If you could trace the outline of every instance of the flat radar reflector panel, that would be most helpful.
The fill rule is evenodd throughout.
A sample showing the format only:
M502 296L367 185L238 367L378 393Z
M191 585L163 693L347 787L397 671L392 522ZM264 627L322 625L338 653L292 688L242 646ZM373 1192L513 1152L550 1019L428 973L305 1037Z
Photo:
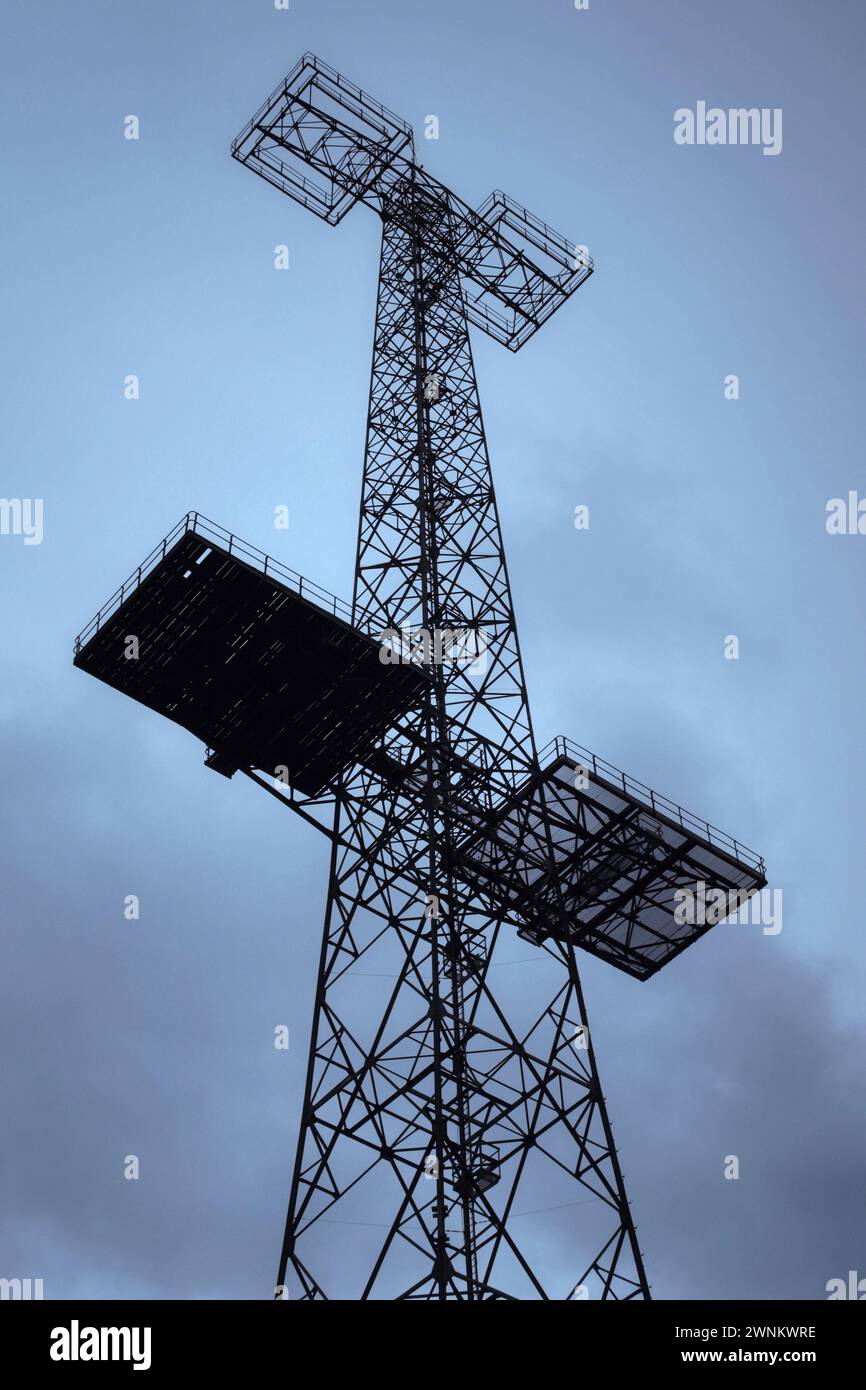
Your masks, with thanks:
M254 769L282 778L305 795L315 797L328 788L346 768L368 756L384 732L422 696L426 678L412 665L383 665L375 637L350 625L350 610L328 593L193 513L154 552L76 640L75 665L187 729L207 745L209 766L229 776L239 769Z
M524 939L540 945L549 940L570 942L641 980L650 977L720 921L730 917L767 883L762 859L740 844L566 739L554 740L551 757L488 829L464 842L459 855L463 880L493 893L502 884L501 902Z

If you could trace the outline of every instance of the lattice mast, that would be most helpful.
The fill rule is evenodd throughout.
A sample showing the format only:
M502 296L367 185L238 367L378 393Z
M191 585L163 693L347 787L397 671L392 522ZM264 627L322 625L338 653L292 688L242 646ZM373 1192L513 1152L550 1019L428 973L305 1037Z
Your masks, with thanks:
M529 271L491 222L472 213L414 164L411 152L374 161L358 127L348 136L343 118L325 119L327 97L347 99L346 83L308 58L235 146L243 161L285 180L287 154L300 154L333 179L329 197L357 188L359 165L365 193L384 220L354 598L354 620L394 635L396 652L428 644L430 684L416 712L382 750L382 775L350 772L338 790L334 837L348 843L333 854L309 1072L279 1282L293 1269L307 1297L328 1296L322 1277L306 1254L317 1220L334 1222L345 1207L380 1219L383 1241L359 1296L466 1298L510 1297L509 1276L525 1294L547 1296L509 1224L528 1149L569 1147L572 1174L611 1204L613 1227L574 1284L593 1281L604 1297L648 1292L591 1050L578 1061L572 1042L585 1016L572 947L563 949L569 980L531 1030L530 1046L510 1025L490 985L490 963L504 915L455 880L453 871L467 827L517 791L538 764L468 332L464 277L480 281L477 313L488 327L500 304L510 312L509 345L535 324ZM335 1000L356 968L360 976L385 924L400 942L399 974L381 1015L371 1015L361 1037L351 1031ZM393 1192L362 1210L352 1194L378 1164L389 1168ZM556 275L572 288L590 272L573 249L559 243ZM358 91L352 108L383 126L391 118ZM338 174L328 144L338 140L350 173ZM447 660L452 633L471 651L461 659Z

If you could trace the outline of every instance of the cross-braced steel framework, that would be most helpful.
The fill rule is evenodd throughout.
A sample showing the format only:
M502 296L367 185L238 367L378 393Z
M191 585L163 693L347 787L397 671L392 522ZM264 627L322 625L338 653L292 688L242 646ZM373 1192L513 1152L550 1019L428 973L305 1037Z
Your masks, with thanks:
M649 1289L597 1071L575 953L584 950L641 980L651 976L765 883L763 862L742 846L566 740L539 754L535 743L469 338L471 323L515 351L593 271L588 256L498 192L476 212L417 165L409 125L311 55L305 55L234 142L234 156L331 224L360 201L379 213L383 232L353 600L350 609L195 513L187 516L104 607L76 642L76 665L187 728L208 745L207 766L229 777L240 770L328 836L329 880L304 1099L277 1285L278 1297L365 1299L648 1298ZM706 916L681 916L676 903L700 886L716 889L723 906Z
M424 697L382 746L380 769L350 769L335 788L335 834L307 1084L279 1278L282 1287L293 1270L306 1297L327 1297L334 1272L316 1258L318 1222L369 1222L378 1233L354 1292L361 1297L482 1299L550 1295L511 1218L523 1188L544 1192L544 1165L554 1166L607 1211L609 1223L582 1267L571 1269L564 1293L622 1299L649 1293L591 1047L574 1045L586 1017L572 943L555 943L565 980L529 1025L509 1019L492 981L492 961L504 918L484 890L471 891L456 868L467 829L520 789L538 763L468 331L468 317L516 347L591 270L589 260L501 198L492 202L554 265L545 276L505 239L489 210L476 215L414 163L408 128L314 59L306 58L236 142L235 154L288 191L288 156L299 156L329 180L328 208L350 194L372 205L383 219L383 235L354 595L354 621L388 632L477 634L474 661L432 661ZM353 980L364 985L383 933L388 935L394 974L376 1008L353 1009Z

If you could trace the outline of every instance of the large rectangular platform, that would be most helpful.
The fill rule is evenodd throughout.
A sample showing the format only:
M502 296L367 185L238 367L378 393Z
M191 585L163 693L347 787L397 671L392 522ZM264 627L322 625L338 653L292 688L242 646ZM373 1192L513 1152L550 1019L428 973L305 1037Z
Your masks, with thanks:
M381 635L353 627L348 606L196 513L189 513L110 599L75 642L75 665L189 730L208 747L207 765L229 777L240 768L281 776L303 795L315 798L332 786L344 770L361 763L416 800L426 788L426 771L405 766L385 753L385 736L428 696L429 676L418 665L381 663ZM490 745L481 761L464 763L451 800L459 837L452 861L457 880L498 908L528 942L569 942L639 979L647 979L766 884L763 860L737 842L568 740L556 739L514 795L504 797L495 772L499 750Z
M382 733L423 696L427 678L416 666L382 664L376 637L351 625L351 610L337 599L195 513L189 513L76 639L75 665L189 730L209 748L208 765L230 777L238 768L253 768L275 777L285 767L289 783L307 796L318 796L347 767L369 755Z
M549 939L570 942L641 980L652 975L767 884L763 860L745 847L566 739L556 739L541 756L539 772L498 813L492 825L466 838L460 846L458 871L463 881L492 895L518 924L518 934L538 945Z

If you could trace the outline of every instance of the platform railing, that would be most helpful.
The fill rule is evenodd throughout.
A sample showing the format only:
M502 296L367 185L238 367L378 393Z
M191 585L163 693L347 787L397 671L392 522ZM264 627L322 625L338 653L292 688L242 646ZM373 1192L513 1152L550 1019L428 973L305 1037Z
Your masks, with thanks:
M350 605L312 581L226 530L199 512L188 512L151 552L107 601L75 639L74 650L76 655L91 638L137 589L173 546L188 532L193 532L203 540L208 541L308 600L327 610L347 623L352 624L352 610Z
M281 97L288 101L297 100L298 93L292 90L293 85L305 68L310 68L311 72L323 76L365 111L394 125L406 136L412 137L412 128L407 121L373 98L347 79L335 69L312 53L306 52L298 61L289 73L277 85L233 142L233 150L240 147Z
M685 830L694 832L712 846L721 850L752 871L757 871L763 876L765 868L763 859L756 853L710 823L692 814L565 736L555 736L539 752L539 763L544 766L561 757L569 757L599 779L622 788L624 792L642 802L648 809L676 822Z

